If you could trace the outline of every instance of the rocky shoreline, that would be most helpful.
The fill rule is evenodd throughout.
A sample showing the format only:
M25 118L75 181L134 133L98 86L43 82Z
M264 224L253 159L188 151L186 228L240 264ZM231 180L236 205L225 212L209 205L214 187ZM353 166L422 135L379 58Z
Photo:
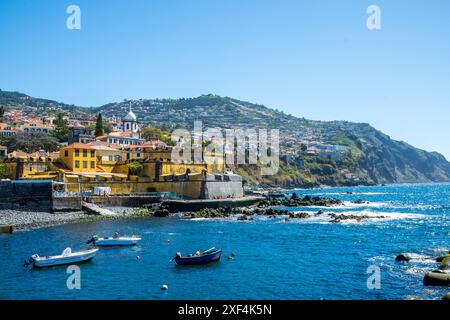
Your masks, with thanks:
M306 196L300 199L295 193L292 198L274 199L266 199L260 202L256 206L233 208L229 207L207 208L192 212L173 213L162 205L156 205L138 210L133 216L142 217L162 217L175 216L190 219L195 219L234 218L240 221L251 221L257 216L265 216L271 218L283 218L285 222L291 221L293 219L306 219L314 217L323 216L329 218L329 223L340 223L346 221L353 221L360 222L371 219L385 219L385 216L377 215L372 216L366 215L338 214L330 212L326 213L321 209L314 213L290 211L286 209L276 208L281 207L291 208L294 207L320 207L327 208L343 206L344 204L341 200L333 198L326 198ZM352 202L356 204L367 203L359 199Z
M256 206L233 208L229 207L207 208L198 211L177 213L171 212L162 204L153 204L143 208L104 207L116 214L113 216L101 216L89 214L85 212L54 213L44 212L30 212L10 210L0 210L0 225L8 226L12 226L14 230L28 230L70 223L84 222L99 220L130 219L142 217L179 217L188 219L211 218L235 218L240 221L251 221L257 216L265 216L271 218L282 218L286 222L296 219L306 219L321 216L325 216L329 218L329 223L340 223L345 221L352 220L359 222L370 219L384 219L384 216L350 215L338 214L330 212L326 213L321 209L314 213L308 212L294 212L279 207L291 208L296 207L318 207L329 208L343 206L344 204L341 200L333 198L312 197L308 196L300 197L296 194L289 198L282 198L280 199L270 198L260 201ZM363 200L357 200L353 203L363 203Z

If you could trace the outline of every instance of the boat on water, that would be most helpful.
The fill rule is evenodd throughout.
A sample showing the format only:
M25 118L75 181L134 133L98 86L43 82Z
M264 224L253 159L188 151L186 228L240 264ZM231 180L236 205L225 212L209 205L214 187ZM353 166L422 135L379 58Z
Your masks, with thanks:
M71 248L66 248L60 255L50 256L44 256L42 257L37 254L32 255L29 259L24 262L24 267L31 265L35 268L49 267L62 265L75 264L87 262L91 261L94 258L99 249L95 248L76 252L72 252Z
M222 253L222 249L212 248L202 252L197 251L196 253L187 255L188 256L183 256L178 252L174 258L175 262L179 265L194 265L205 264L219 261Z
M86 243L88 244L92 243L95 246L129 246L136 245L143 238L141 238L137 236L121 236L117 233L115 233L113 237L99 237L95 235Z

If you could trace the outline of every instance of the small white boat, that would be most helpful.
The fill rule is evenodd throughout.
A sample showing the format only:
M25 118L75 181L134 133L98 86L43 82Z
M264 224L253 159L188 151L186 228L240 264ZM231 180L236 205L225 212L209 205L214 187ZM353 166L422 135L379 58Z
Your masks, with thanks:
M93 236L87 243L87 244L91 243L95 246L129 246L136 245L141 239L140 237L136 236L120 236L116 233L113 237L104 237L102 238L97 236Z
M37 254L31 256L29 260L25 262L24 266L33 265L33 267L38 268L55 266L82 263L91 261L95 256L99 249L94 248L77 252L72 252L71 248L66 248L61 255L42 257Z

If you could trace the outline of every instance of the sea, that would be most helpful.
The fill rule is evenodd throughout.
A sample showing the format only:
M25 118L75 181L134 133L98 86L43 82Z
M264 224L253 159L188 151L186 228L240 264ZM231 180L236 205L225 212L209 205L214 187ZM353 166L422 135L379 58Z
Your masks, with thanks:
M344 202L343 206L323 208L315 207L287 208L291 211L311 213L311 218L287 220L283 217L256 217L251 221L239 221L235 218L214 219L148 218L83 222L0 235L0 299L64 299L97 299L150 300L194 299L309 300L370 300L441 299L450 289L424 286L423 279L425 274L438 268L436 257L450 251L450 184L405 184L370 187L325 188L309 190L290 190L285 192L292 194L339 198ZM87 247L86 242L94 235L107 236L117 232L128 235L140 235L143 239L137 246L120 248L101 248L95 259L74 269L63 266L41 269L23 268L23 261L36 253L42 256L59 254L68 246L74 251ZM185 254L208 249L212 247L223 248L221 262L200 266L177 266L172 259L178 251ZM330 223L330 213L373 217L362 221L344 220L340 223ZM399 263L394 260L399 253L409 253L413 259L410 263ZM320 209L324 214L315 216ZM359 199L365 203L354 204ZM169 290L161 290L164 284Z

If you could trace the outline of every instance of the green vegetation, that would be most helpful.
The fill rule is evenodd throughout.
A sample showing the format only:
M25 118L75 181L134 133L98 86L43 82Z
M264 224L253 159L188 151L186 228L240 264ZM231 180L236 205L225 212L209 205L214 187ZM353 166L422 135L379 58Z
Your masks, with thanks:
M170 140L170 132L156 127L149 126L143 128L140 133L141 133L141 137L146 140L158 139L167 144L168 145L173 145L174 142Z
M140 209L132 214L132 216L137 217L152 217L155 213L155 211L154 210L144 209Z
M7 177L6 174L6 165L4 163L0 163L0 179L5 179Z
M51 136L58 140L60 142L67 142L68 138L68 125L67 121L63 119L64 115L63 113L58 113L56 118L54 122L55 128L51 133Z
M4 120L4 115L6 110L4 106L0 106L0 122L3 122Z
M134 175L138 175L139 173L143 168L144 167L142 163L135 161L128 163L127 166L129 169L131 174Z
M359 158L364 156L363 152L358 148L357 143L349 138L345 136L341 133L337 133L333 138L328 141L329 144L335 145L339 145L348 147L348 148L351 153L353 158ZM352 137L356 139L358 138L356 137Z
M96 137L103 136L104 134L103 122L102 115L100 112L97 117L96 125L95 130L95 135Z
M21 151L25 152L30 153L40 150L51 151L49 152L57 151L59 147L59 144L57 139L51 136L41 133L18 133L17 135L10 138L6 141L6 143L9 152L16 151Z

